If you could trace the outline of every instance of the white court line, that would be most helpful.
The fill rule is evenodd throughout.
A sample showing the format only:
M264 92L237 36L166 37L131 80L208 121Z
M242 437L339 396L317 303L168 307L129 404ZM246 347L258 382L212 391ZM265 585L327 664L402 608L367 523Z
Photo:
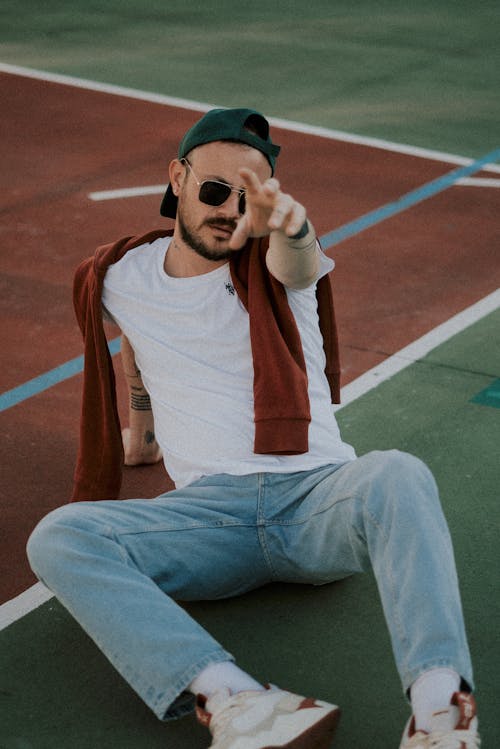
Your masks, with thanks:
M422 358L435 348L492 312L500 308L500 288L454 316L365 373L344 387L341 392L342 404L333 408L338 411L372 390L380 384ZM37 583L15 598L0 606L0 631L32 611L51 598L52 594L41 583Z
M42 583L37 583L16 597L0 606L0 631L32 611L54 596Z
M500 187L500 179L496 178L483 178L465 177L458 180L456 184L464 186L481 187L492 188L496 188Z
M164 193L167 187L167 184L163 185L155 185L116 189L102 191L92 192L87 195L93 201L102 201L150 195L160 194Z
M342 403L334 408L338 411L412 364L420 360L435 348L492 312L500 308L500 290L499 288L486 297L452 317L371 369L344 387L341 392Z
M99 92L200 112L204 112L221 105L204 103L130 88L117 85L98 82L62 74L52 73L0 62L0 72ZM328 128L310 125L280 118L269 117L269 122L274 126L284 129L330 139L357 144L432 160L461 165L468 165L474 162L474 158L470 158L439 151L394 142L383 139L368 137ZM483 170L500 173L500 165L494 164L484 165Z
M163 194L167 188L167 184L161 185L152 185L108 190L92 192L87 195L89 199L96 202L111 200L152 195ZM486 179L488 178L469 178L465 177L457 180L455 184L461 186L496 188L500 187L500 179L496 178Z

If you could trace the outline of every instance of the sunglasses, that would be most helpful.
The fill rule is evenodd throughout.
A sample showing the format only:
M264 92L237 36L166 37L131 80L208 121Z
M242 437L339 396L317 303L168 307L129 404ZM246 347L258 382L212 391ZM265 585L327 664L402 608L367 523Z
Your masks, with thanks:
M232 192L237 192L239 195L238 209L240 214L244 214L246 206L245 193L244 189L234 187L227 183L214 180L207 180L199 181L189 161L185 157L180 160L188 166L199 189L199 193L198 197L201 202L207 205L214 206L220 206L229 198Z

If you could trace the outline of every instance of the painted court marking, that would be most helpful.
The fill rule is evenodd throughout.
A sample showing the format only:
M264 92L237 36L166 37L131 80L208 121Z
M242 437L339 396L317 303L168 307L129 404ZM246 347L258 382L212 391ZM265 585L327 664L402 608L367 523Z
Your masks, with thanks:
M62 364L57 367L34 378L0 395L0 412L8 409L48 389L53 386L62 382L78 374L83 371L84 357L81 355ZM108 347L112 355L116 354L120 349L120 338L116 338L108 343Z
M141 186L126 188L92 192L88 194L89 199L96 202L118 199L130 198L151 195L163 194L167 187L166 183L163 185L159 185Z
M31 611L37 608L55 596L41 583L37 583L29 588L18 596L0 606L0 631L4 629L11 624L20 619Z
M326 249L375 225L386 219L390 218L407 209L442 192L455 184L460 179L479 171L487 164L500 159L500 148L469 164L452 171L402 196L397 200L380 207L332 231L321 238L321 242Z
M344 387L341 392L342 404L333 408L337 411L376 387L410 365L420 360L437 347L484 317L500 308L500 289L497 289L486 297L452 317L366 372Z
M500 379L495 379L492 383L475 395L469 402L489 407L500 408Z
M428 199L453 186L457 181L482 170L487 165L500 159L500 148L486 155L425 184L394 201L384 205L320 237L320 242L326 251L341 242L360 233L373 226L406 210L420 202ZM43 374L0 395L0 412L5 410L79 373L83 367L83 357L79 357L63 364L48 372ZM113 197L130 197L134 190L143 188L128 188L125 196L122 191L111 191ZM116 353L116 345L118 338L111 342L112 353ZM156 191L157 185L149 188ZM105 199L109 199L109 191L107 193Z
M88 194L88 198L94 202L98 202L116 199L122 199L146 196L151 195L160 195L164 193L167 187L167 183L160 185L139 186L133 187L92 192ZM455 180L455 185L463 186L495 188L500 187L500 179L494 178L471 178L463 177Z
M462 178L457 181L458 185L475 187L496 188L500 188L500 179L492 178Z
M204 103L111 84L94 81L0 62L0 72L53 83L114 95L175 107L201 112L205 112L221 105ZM314 126L290 120L270 117L269 121L272 125L283 129L351 143L358 144L452 164L467 165L473 162L472 158L390 141L383 139L359 135L339 130L318 126ZM500 165L489 164L484 167L485 170L500 173Z

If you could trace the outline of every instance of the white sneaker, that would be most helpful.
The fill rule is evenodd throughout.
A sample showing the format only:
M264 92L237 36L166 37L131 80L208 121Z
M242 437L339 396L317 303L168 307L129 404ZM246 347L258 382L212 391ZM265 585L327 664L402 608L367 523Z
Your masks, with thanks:
M197 697L196 714L199 722L209 728L213 737L212 749L330 749L333 736L340 714L339 708L334 705L290 693L272 686L263 691L247 691L231 695L227 688L216 693L208 700L201 696Z
M415 720L413 716L406 726L400 749L478 749L480 745L476 707L476 703L471 693L457 692L452 697L449 708L434 713L431 720L432 729L430 733L421 730L415 731Z

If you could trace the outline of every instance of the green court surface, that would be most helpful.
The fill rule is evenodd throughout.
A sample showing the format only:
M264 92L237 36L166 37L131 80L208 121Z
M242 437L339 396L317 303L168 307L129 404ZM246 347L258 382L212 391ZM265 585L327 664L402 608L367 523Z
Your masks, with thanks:
M500 401L483 393L493 391L500 375L500 351L497 344L500 316L498 309L337 413L345 438L353 443L360 454L372 449L400 447L419 456L431 466L440 486L444 509L454 539L466 621L475 669L483 746L493 749L500 734L498 674L500 670L498 572L500 568L499 521L499 488ZM385 749L397 746L408 712L395 671L374 580L368 574L319 588L275 585L229 601L191 604L187 608L235 655L240 665L259 678L298 692L337 702L344 710L334 749ZM157 720L127 686L63 608L52 599L0 633L3 662L0 673L1 749L201 749L209 744L207 734L191 717L166 725Z
M189 0L108 0L104 3L90 0L2 0L0 11L0 61L219 105L255 107L273 116L470 156L481 155L497 146L500 103L498 92L500 9L497 0L419 0L418 4L399 0L308 0L256 0L248 2Z

